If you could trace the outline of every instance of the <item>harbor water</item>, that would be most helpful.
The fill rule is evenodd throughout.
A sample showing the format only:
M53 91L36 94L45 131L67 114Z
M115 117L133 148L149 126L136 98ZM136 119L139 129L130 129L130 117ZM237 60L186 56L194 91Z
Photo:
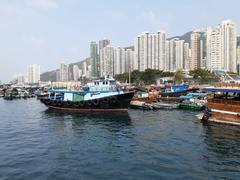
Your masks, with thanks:
M80 114L56 112L48 110L45 106L35 99L6 101L0 98L0 179L87 179L200 179L240 179L240 128L232 126L214 125L202 124L196 117L197 112L175 110L169 111L164 110L158 111L147 111L131 110L127 113L84 113Z

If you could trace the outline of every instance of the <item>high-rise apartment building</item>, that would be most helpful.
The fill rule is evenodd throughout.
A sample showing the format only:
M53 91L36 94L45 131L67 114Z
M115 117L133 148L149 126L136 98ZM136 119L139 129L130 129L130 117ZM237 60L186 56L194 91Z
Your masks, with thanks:
M108 75L112 77L114 76L114 48L109 46L107 46L102 49L101 48L100 55L100 75L101 77L108 76Z
M172 72L176 70L176 61L175 54L176 56L175 52L175 48L176 44L175 46L175 41L179 39L177 38L173 38L175 39L171 39L169 42L169 71Z
M207 50L206 48L207 54L207 68L210 70L223 70L224 68L224 66L222 56L222 47L221 32L219 27L215 28L210 27L208 28L207 29L206 37L207 45Z
M191 53L190 66L190 70L193 70L201 67L201 62L200 45L200 34L196 32L192 32L191 37Z
M175 56L176 60L175 58L176 65L175 69L177 70L179 69L183 69L184 65L184 53L183 55L184 51L184 40L181 40L179 39L175 41Z
M133 69L137 69L141 71L144 71L149 68L152 69L164 70L165 69L166 51L165 42L166 44L166 36L164 32L159 31L155 34L151 35L147 32L145 32L141 35L137 37L135 41L134 48L134 54Z
M98 77L98 46L96 42L91 42L90 46L90 50L91 66L91 76L94 77Z
M184 40L182 40L178 38L174 38L169 41L166 41L166 56L165 71L169 71L173 72L179 69L183 69L184 67Z
M170 41L168 40L166 40L165 47L165 51L166 55L165 60L165 66L164 64L165 68L164 71L170 71Z
M74 81L78 81L80 77L80 70L78 66L79 65L74 65L73 68L73 79Z
M223 21L220 26L221 31L222 45L222 53L223 65L225 70L233 72L237 72L236 56L237 40L236 31L236 27L235 23L229 20L225 20L227 21Z
M117 47L119 48L114 48L114 73L112 74L116 75L119 74L123 74L125 72L126 60L125 53L125 49L123 48Z
M85 61L84 60L83 65L82 75L86 77L87 75L87 62Z
M27 71L27 81L30 85L31 84L39 83L40 79L40 66L36 64L32 64L34 65L30 65Z
M188 52L190 52L189 43L184 42L186 43L184 43L183 56L183 60L184 58L183 63L183 69L185 70L189 70L190 53Z
M69 66L65 64L62 63L60 66L60 81L68 81L69 79Z
M14 75L12 82L20 85L24 84L25 80L24 75L22 74L18 74Z
M126 49L125 52L125 71L123 72L126 72L133 71L133 67L134 57L134 51L131 49Z
M140 51L141 53L140 48L141 40L141 36L139 36L135 39L134 44L134 59L132 65L132 69L135 70L140 70Z
M100 53L102 49L109 45L110 45L110 40L106 39L102 39L104 40L100 40L99 43L99 48L98 46L99 50L98 55L99 53L98 60L98 64L97 62L98 70L98 76L102 76L100 74L101 68L100 70L101 66L101 62L100 62L103 57L102 58Z
M110 40L106 39L102 40L100 40L99 43L99 51L106 47L106 46L110 45Z
M219 25L215 28L209 27L207 30L207 39L206 43L207 49L206 47L207 55L207 67L209 70L213 70L217 69L222 70L234 72L237 72L237 59L236 55L237 43L236 31L236 27L235 23L229 20L225 20L227 21L224 21Z

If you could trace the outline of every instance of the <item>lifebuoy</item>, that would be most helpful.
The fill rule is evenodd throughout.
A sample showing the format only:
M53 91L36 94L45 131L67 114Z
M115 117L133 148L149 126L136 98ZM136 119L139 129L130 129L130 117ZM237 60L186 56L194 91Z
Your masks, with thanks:
M61 102L63 101L57 101L56 105L57 104L60 108L61 107L63 103Z
M90 107L92 105L92 101L90 100L88 100L87 103Z
M83 107L85 103L83 102L85 101L79 101L79 103L78 103L80 107Z
M52 106L57 106L57 102L58 104L57 100L54 100L52 104L54 105Z
M72 106L72 102L71 101L67 101L66 104L67 107L71 107Z
M46 105L49 105L50 104L50 100L48 99L46 99L45 102Z
M99 105L99 99L95 99L94 98L93 103L95 106Z
M80 107L79 106L79 102L74 102L73 106L76 108Z
M108 104L109 103L109 99L107 97L103 99L103 103Z
M116 103L117 101L117 97L114 96L110 98L110 102L112 103Z

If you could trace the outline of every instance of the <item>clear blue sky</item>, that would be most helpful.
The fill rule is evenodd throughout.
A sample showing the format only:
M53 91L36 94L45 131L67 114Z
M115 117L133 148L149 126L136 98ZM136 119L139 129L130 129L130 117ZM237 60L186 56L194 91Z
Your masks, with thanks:
M5 81L11 80L12 76L17 73L25 73L29 64L35 63L40 65L42 72L49 70L56 69L61 62L69 63L81 60L89 55L89 42L105 38L109 38L114 46L127 46L132 45L134 40L137 35L144 31L148 31L152 34L158 30L165 30L168 37L182 34L196 28L204 28L208 26L215 26L225 19L232 19L238 26L240 23L240 15L239 11L240 5L240 0L202 0L200 1L194 0L97 0L0 0L0 80Z

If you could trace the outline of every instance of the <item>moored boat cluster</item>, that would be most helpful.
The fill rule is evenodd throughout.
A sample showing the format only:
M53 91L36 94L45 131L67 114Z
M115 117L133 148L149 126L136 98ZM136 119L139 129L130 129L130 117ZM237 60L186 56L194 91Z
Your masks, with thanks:
M101 81L99 80L87 83L82 86L69 89L37 88L15 88L9 87L0 89L0 96L7 100L36 97L49 108L52 109L64 111L79 112L89 111L93 112L110 111L126 111L130 108L134 109L149 110L169 110L176 109L196 111L202 111L203 113L197 115L198 118L205 122L215 122L236 125L240 125L240 84L236 83L220 83L214 84L214 86L202 88L190 87L187 85L176 85L144 86L123 86L113 79L106 79Z
M200 92L199 88L190 88L189 86L185 85L174 85L170 87L168 86L162 86L159 88L154 87L154 88L151 87L143 92L144 91L140 92L137 88L136 91L135 96L131 102L130 107L137 109L149 110L166 109L168 110L173 109L180 109L187 110L200 111L204 109L206 103L207 93L204 93Z

